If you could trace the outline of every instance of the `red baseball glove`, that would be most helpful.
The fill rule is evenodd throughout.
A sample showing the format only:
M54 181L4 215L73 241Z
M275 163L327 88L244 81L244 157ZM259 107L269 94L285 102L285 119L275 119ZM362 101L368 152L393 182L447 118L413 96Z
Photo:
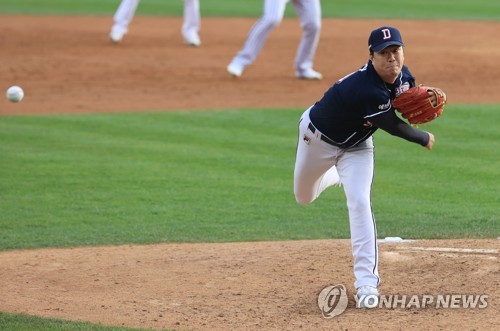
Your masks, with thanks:
M401 113L403 118L407 119L410 124L423 124L432 121L441 115L447 100L446 95L440 88L418 85L402 93L393 100L393 106L397 111Z

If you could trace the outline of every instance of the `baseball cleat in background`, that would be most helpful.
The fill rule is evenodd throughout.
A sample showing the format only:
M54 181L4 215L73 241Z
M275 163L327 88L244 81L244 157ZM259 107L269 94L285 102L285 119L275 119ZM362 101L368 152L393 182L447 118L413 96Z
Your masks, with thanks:
M320 80L323 78L322 74L312 69L308 69L304 70L297 70L296 72L296 76L298 79L315 80Z
M357 293L356 294L357 298L356 307L359 308L373 308L378 307L379 301L379 294L378 289L370 286L361 286L361 287L357 289Z
M197 47L201 46L201 41L199 36L194 34L189 36L184 36L184 40L186 44L190 46Z
M228 73L235 77L241 77L242 73L243 73L244 67L240 65L234 63L230 63L227 68Z
M126 33L126 32L120 29L112 28L112 29L109 35L109 39L114 43L120 43L123 39L123 38Z

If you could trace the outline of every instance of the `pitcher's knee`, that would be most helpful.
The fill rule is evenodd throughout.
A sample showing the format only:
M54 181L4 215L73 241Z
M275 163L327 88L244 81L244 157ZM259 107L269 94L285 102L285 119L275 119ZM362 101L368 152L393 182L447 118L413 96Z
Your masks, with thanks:
M307 205L311 203L311 202L315 199L307 196L303 196L299 194L295 193L296 202L300 205Z
M349 197L348 200L347 205L348 203L348 208L352 210L369 210L371 209L371 205L370 200L362 197L355 196L353 197Z

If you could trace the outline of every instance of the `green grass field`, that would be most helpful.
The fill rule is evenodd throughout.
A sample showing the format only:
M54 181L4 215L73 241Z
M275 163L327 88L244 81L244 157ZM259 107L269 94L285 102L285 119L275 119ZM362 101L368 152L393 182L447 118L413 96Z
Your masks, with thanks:
M348 238L347 210L342 189L331 189L312 205L305 207L297 206L293 196L293 167L296 139L296 123L302 109L249 110L47 116L0 116L0 250L27 248L162 242L210 242L332 238ZM500 136L494 125L499 119L500 106L449 105L442 117L427 126L438 138L434 150L430 151L380 132L376 133L376 179L373 195L374 208L380 237L397 236L408 238L494 238L500 236L498 182ZM499 20L500 4L497 0L479 0L474 2L459 0L407 2L385 1L335 1L322 1L324 17L446 19ZM0 14L72 14L113 15L119 0L71 1L67 0L2 0L0 4ZM12 314L0 313L0 330L126 330L83 323L74 323ZM227 0L202 0L202 16L236 16L255 17L261 14L262 0L231 1ZM142 0L137 15L181 15L182 1ZM294 16L294 10L288 5L287 15Z
M0 152L2 156L0 191L0 225L2 229L0 249L162 242L205 242L337 238L349 238L345 200L342 189L330 189L315 203L306 207L296 205L293 194L293 170L296 139L296 122L302 110L237 110L53 116L0 117ZM377 174L373 192L374 206L381 236L401 235L408 238L494 237L499 233L496 186L496 152L500 147L498 131L487 124L499 115L499 107L449 107L445 116L428 126L436 135L438 143L432 152L380 132L376 134ZM474 122L467 121L474 112Z
M110 327L106 326L80 322L73 322L54 319L46 319L32 316L28 316L21 314L9 314L0 312L0 330L19 331L30 331L34 330L39 331L134 331L147 330L145 329L130 328L120 327Z

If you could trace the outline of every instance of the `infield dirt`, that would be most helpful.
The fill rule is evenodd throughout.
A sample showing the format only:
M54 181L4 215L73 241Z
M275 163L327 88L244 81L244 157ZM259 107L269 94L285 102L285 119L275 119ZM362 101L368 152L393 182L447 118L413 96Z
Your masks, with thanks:
M499 324L500 272L498 256L500 241L463 239L380 244L381 292L385 294L425 295L456 294L488 294L488 307L484 309L388 309L354 310L352 260L349 240L331 240L210 244L169 244L138 246L84 247L0 252L0 311L25 313L39 316L135 327L204 330L350 330L407 329L430 330L496 330ZM317 100L334 81L362 65L368 58L366 40L371 29L387 24L399 27L406 42L406 62L420 83L438 86L448 93L449 103L500 103L500 47L490 39L500 31L500 24L495 22L404 21L388 20L325 20L314 67L326 77L320 82L299 81L294 78L293 61L301 31L296 19L285 20L271 35L256 63L247 69L240 80L226 74L225 67L242 45L254 19L202 19L202 48L190 48L181 42L181 19L136 17L123 43L115 46L107 40L112 17L67 17L1 16L0 21L1 90L17 84L25 89L25 101L13 105L1 98L0 115L18 115L202 109L269 108L305 108ZM337 284L345 284L350 294L349 307L344 314L328 320L323 318L315 300L323 287ZM453 250L440 250L435 248L457 248Z

